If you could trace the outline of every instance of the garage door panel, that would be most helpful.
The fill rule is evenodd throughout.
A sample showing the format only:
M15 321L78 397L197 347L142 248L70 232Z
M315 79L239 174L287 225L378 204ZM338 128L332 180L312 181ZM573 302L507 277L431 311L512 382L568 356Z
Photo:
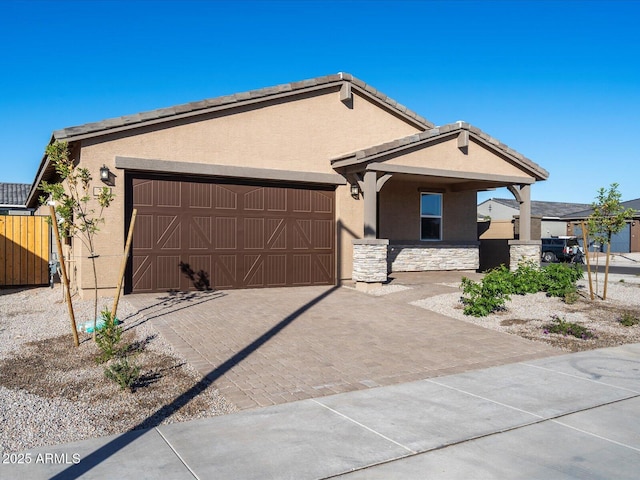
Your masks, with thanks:
M181 182L173 181L155 181L154 186L155 205L159 207L180 207L182 204L182 186Z
M139 209L133 247L133 291L160 291L194 288L180 269L180 262L188 263L193 271L206 271L214 288L251 288L293 285L331 285L335 283L335 229L334 206L335 192L305 188L229 184L187 180L145 179L133 179L133 207Z
M134 291L145 292L149 292L153 291L153 264L150 260L149 256L137 255L132 258L134 284L133 285Z
M182 248L181 235L181 222L178 216L174 215L155 215L156 230L157 246L162 250L170 249L175 250Z
M212 207L213 200L212 197L212 185L208 184L200 183L195 183L193 182L189 184L189 190L190 194L189 199L189 207L193 208L197 208L208 209Z
M212 226L211 217L193 217L189 227L189 249L211 249L211 224Z
M237 255L212 255L212 285L214 285L218 288L237 288L239 283L237 277L238 268L237 267L238 262Z
M266 233L267 239L266 243L269 249L276 250L287 249L287 231L285 221L283 218L266 218L266 225L267 231Z
M287 255L274 255L266 255L265 262L265 286L275 287L278 286L287 286Z
M244 210L250 211L254 210L263 211L265 206L264 191L264 187L258 187L244 194Z
M322 213L333 213L333 200L331 196L327 194L327 192L314 191L312 197L312 208L313 212Z
M257 249L262 250L265 246L265 218L244 218L244 249Z
M292 223L293 249L297 250L301 249L306 250L311 247L311 237L312 221L309 219L297 219Z
M216 195L215 208L219 209L236 210L237 208L237 193L233 191L229 188L225 186L216 185Z
M238 232L237 224L238 224L237 218L233 217L219 217L215 219L215 227L214 231L215 245L215 250L236 250L238 246L237 236Z
M181 284L182 274L180 270L180 255L158 255L155 260L155 271L153 276L158 289L163 290L181 290Z
M270 212L282 212L287 211L287 189L282 188L270 187L265 187L264 190L265 192L266 210Z
M136 197L137 206L141 207L144 206L153 206L153 182L150 180L143 180L135 179L133 185L133 190L135 199Z
M311 191L307 190L299 189L292 189L292 204L294 212L311 212Z
M313 283L321 283L329 281L327 280L333 278L334 258L332 254L316 254L314 259L315 263L313 270L312 268L313 276Z
M333 248L334 238L334 222L331 220L315 220L313 223L313 231L311 237L313 240L313 249L330 250Z
M153 216L150 214L144 214L138 213L136 219L136 227L133 234L133 241L138 251L152 249L154 244L153 225Z
M252 287L257 288L265 286L264 279L264 260L262 255L244 255L245 275L242 282L248 287Z
M293 285L310 285L313 283L311 278L312 274L311 271L312 259L310 254L298 254L292 256L292 281Z

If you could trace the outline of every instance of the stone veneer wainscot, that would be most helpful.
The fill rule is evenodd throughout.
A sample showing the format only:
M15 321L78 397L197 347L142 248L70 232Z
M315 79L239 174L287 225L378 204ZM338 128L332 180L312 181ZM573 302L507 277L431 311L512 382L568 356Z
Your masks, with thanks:
M389 245L388 258L388 268L390 272L426 271L449 270L477 270L479 266L479 243L474 242L467 244L444 244L404 245L399 244Z

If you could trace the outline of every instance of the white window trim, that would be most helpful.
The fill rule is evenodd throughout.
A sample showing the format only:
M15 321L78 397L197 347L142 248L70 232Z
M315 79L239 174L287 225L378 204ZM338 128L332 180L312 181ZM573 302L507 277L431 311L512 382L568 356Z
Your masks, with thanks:
M443 225L443 194L438 192L421 191L420 194L420 205L419 203L420 213L419 227L420 237L420 241L427 242L437 242L442 241ZM439 232L439 239L426 239L422 238L422 218L436 218L440 219ZM422 195L437 195L440 199L440 215L422 215Z

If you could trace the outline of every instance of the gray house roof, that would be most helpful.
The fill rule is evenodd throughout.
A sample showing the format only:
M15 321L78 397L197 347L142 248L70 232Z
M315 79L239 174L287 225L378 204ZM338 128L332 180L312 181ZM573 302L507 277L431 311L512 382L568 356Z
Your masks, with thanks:
M347 82L364 93L380 101L401 115L412 120L424 129L432 128L434 124L376 89L348 73L340 72L335 74L248 91L179 105L95 122L54 131L53 135L54 139L71 141L112 132L125 130L142 126L205 113L223 108L288 96L305 91L321 89Z
M574 203L539 201L531 201L531 214L534 216L540 216L544 218L563 218L570 214L590 207L590 204ZM519 204L517 200L513 199L492 198L482 203L493 201L514 209L519 211Z
M50 143L57 140L71 142L99 136L196 116L227 109L260 103L331 88L341 88L346 84L360 93L388 108L397 115L412 123L419 129L426 130L434 127L433 123L369 85L348 73L340 72L335 74L224 96L123 116L66 128L54 131ZM27 201L31 206L36 202L41 181L54 174L54 170L44 154Z
M582 210L567 214L563 216L563 220L574 220L583 219L589 217L593 213L593 209L588 208ZM640 198L637 199L621 202L621 205L626 209L630 208L635 210L634 218L640 217ZM592 205L588 205L589 208Z
M0 183L0 206L24 207L31 187L31 184L7 183Z

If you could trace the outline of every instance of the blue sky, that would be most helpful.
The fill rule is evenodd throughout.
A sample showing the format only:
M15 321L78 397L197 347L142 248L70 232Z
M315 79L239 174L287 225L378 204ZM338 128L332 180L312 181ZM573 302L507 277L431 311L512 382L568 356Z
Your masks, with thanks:
M61 128L217 96L345 71L352 74L439 125L464 119L548 169L550 180L534 185L532 199L591 203L598 189L617 181L624 200L639 198L640 160L636 143L640 114L640 1L582 1L374 1L208 1L98 0L88 1L4 0L0 26L1 63L0 88L0 182L32 183L51 133ZM510 197L509 192L500 191L479 194L479 202L491 196Z

